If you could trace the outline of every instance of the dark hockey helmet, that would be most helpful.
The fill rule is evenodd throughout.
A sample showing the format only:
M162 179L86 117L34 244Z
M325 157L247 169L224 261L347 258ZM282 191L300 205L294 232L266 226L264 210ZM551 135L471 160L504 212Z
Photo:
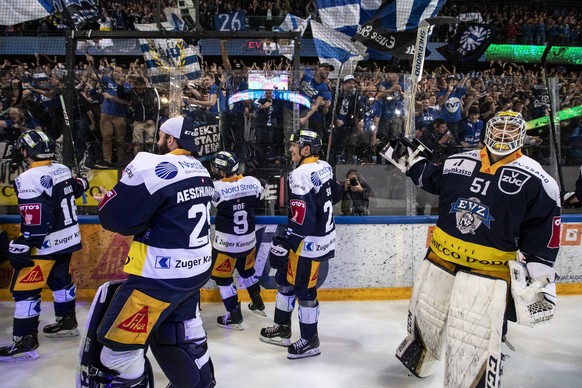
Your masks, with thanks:
M219 151L215 156L211 163L212 167L214 173L218 173L218 171L223 171L226 176L230 176L237 173L239 169L239 164L237 159L234 155L229 152L225 151Z
M290 141L298 144L300 149L301 149L305 146L309 145L311 150L311 155L319 155L321 148L322 144L321 139L317 133L313 131L302 129L294 132L291 136Z
M20 149L25 149L28 157L34 160L44 160L53 158L55 151L55 143L50 137L40 130L28 130L19 136L17 143Z

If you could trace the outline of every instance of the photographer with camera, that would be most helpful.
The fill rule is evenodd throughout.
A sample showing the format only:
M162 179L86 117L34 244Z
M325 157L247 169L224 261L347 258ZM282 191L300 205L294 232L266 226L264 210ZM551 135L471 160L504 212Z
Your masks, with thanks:
M363 180L359 172L355 169L349 169L346 174L346 178L342 183L344 191L341 206L342 215L366 216L369 215L369 199L372 194L371 188L365 180Z

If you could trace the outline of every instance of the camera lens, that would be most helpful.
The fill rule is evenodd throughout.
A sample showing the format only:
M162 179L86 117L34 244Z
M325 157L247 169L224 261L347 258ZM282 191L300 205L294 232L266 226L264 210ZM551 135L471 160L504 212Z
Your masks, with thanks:
M350 185L354 186L358 185L358 182L356 178L351 178L350 181Z

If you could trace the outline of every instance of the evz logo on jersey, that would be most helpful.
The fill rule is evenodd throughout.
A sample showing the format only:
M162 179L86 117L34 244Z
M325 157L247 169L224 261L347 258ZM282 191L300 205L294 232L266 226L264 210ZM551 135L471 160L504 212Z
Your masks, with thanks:
M459 198L456 202L452 204L451 209L449 213L456 213L457 228L461 233L466 234L470 233L475 235L475 230L483 223L490 229L490 222L495 220L490 214L490 209L486 206L482 204L478 198L471 197L467 199L463 198Z
M36 226L41 224L41 220L42 206L40 203L29 203L27 204L23 204L19 205L19 209L24 225L31 226Z
M530 175L524 173L519 170L511 168L504 168L501 173L498 183L498 187L503 193L511 195L519 193L522 187L531 177Z
M306 205L305 201L299 200L291 200L290 205L292 217L291 221L300 225L303 225L303 223L305 219L306 209Z

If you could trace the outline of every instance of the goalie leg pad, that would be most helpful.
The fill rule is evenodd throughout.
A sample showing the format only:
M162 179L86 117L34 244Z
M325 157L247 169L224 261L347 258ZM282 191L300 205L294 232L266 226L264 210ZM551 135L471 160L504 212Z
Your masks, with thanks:
M456 274L452 293L447 330L445 365L445 387L477 387L484 386L492 388L498 388L501 371L501 344L507 294L507 284L504 280L462 271Z
M445 328L449 307L449 300L455 277L452 273L435 264L429 260L424 260L421 264L415 281L409 306L407 328L409 336L401 343L396 352L396 357L414 374L419 377L424 377L430 375L437 360L441 360Z
M215 386L214 371L207 344L206 337L200 316L183 322L163 322L157 331L153 334L151 346L152 351L161 368L170 381L172 386L188 388L209 388Z
M110 304L115 292L124 281L110 281L99 287L93 300L85 325L82 338L80 344L79 357L77 367L77 388L84 387L98 387L105 381L103 375L111 376L113 372L104 367L100 360L100 356L103 345L97 341L97 330Z

